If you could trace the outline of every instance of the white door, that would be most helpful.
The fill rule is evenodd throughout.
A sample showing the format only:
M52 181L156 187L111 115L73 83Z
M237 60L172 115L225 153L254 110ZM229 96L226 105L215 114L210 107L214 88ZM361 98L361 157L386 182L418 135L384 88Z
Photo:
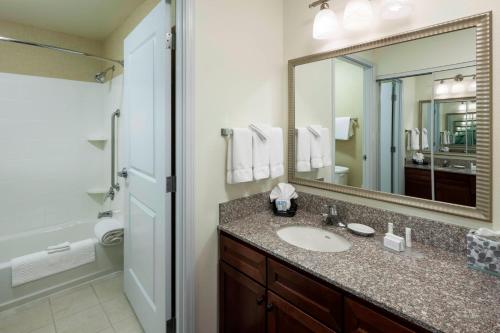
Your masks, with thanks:
M170 52L167 48L166 35L170 26L170 5L162 1L153 10L127 37L124 44L125 63L124 78L124 101L123 110L125 137L125 157L127 162L128 178L125 188L125 236L124 249L125 261L124 274L125 292L143 327L147 333L162 333L166 331L166 320L170 319L172 294L171 285L172 274L171 251L172 238L171 229L171 194L166 194L166 178L171 173L171 140L170 91L171 87L170 64Z

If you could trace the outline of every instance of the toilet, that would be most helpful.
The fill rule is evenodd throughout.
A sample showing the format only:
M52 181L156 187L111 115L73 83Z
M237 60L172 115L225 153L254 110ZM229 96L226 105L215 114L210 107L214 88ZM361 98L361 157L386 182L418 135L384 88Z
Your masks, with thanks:
M344 166L340 166L336 165L335 168L334 179L334 183L340 185L348 185L348 180L349 168Z

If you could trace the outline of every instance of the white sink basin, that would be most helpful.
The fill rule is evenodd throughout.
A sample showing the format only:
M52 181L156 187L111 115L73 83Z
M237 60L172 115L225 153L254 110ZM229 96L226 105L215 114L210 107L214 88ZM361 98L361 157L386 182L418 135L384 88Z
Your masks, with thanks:
M341 252L346 251L351 248L351 243L343 237L331 232L319 228L307 226L288 226L282 228L277 231L279 237L286 242L295 246L308 250L322 252Z

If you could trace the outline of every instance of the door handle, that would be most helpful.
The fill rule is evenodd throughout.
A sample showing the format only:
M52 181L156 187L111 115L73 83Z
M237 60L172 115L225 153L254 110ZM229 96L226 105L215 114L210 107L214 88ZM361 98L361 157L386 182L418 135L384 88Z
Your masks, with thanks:
M269 312L272 311L273 307L273 304L272 303L268 303L266 306L266 310Z
M256 303L257 301L257 305L259 305L263 304L264 300L264 297L263 296L259 296L261 297L257 298Z
M121 169L123 170L117 172L117 176L119 177L126 178L128 177L128 173L126 168Z

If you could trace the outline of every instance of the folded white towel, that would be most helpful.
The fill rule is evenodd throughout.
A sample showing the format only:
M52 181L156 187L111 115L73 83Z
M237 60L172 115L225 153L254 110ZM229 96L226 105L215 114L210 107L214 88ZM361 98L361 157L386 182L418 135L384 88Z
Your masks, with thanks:
M271 178L276 178L282 176L284 173L284 157L283 149L284 151L283 140L283 132L281 128L271 128L270 147L270 170Z
M261 141L265 141L269 140L269 135L268 129L271 127L267 125L263 125L251 124L250 123L249 128L252 130L258 135L261 140Z
M253 174L253 179L256 180L266 179L270 177L270 153L271 145L269 139L271 135L271 127L267 125L257 125L253 124L250 126L253 132L252 134L253 150L252 156Z
M12 286L15 287L31 281L39 279L68 270L95 261L95 246L92 238L78 242L72 243L70 250L62 252L58 252L50 254L46 251L38 252L20 257L15 258L11 260Z
M298 128L296 138L296 172L307 172L311 170L311 136L310 131L306 128Z
M405 131L406 135L406 149L407 151L411 151L411 130L407 131Z
M423 128L422 131L422 150L430 149L429 148L428 132L426 128Z
M323 168L323 161L322 140L321 135L317 136L313 133L321 133L321 125L311 125L307 127L309 131L312 135L310 136L311 150L311 168Z
M295 189L292 185L285 183L279 183L278 185L274 187L270 194L270 201L281 200L285 201L287 202L286 209L288 210L291 206L291 199L295 199L298 198L298 194L297 194Z
M335 136L336 140L349 140L354 135L353 124L351 120L351 117L336 117L335 122Z
M323 167L327 167L332 165L332 156L330 138L330 130L327 128L322 128L321 131L321 141L322 149Z
M123 242L124 234L124 227L122 222L116 219L112 218L104 218L94 225L94 233L100 244L106 246L120 244Z
M234 128L232 137L229 139L227 159L227 183L232 184L244 182L248 182L253 180L252 163L252 131L247 128Z
M418 128L415 128L411 130L411 150L419 150L420 148L420 132Z

